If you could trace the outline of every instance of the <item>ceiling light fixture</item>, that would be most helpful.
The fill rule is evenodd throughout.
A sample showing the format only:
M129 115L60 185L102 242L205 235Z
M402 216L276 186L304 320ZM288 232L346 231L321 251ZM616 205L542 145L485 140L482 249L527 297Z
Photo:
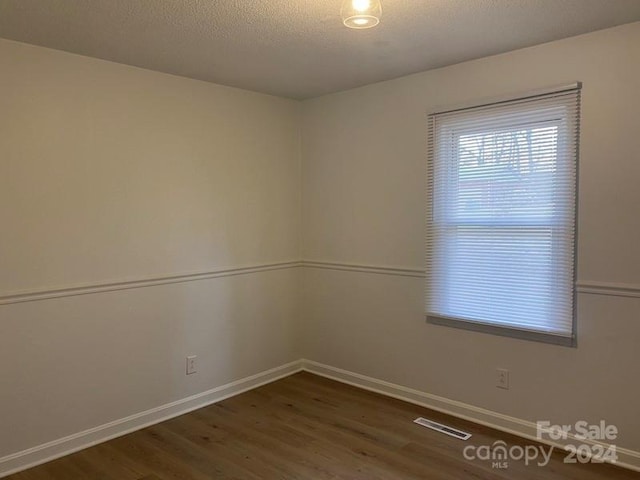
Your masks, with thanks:
M380 21L382 11L381 0L344 0L342 5L341 14L344 25L350 28L357 29L364 29L376 26Z

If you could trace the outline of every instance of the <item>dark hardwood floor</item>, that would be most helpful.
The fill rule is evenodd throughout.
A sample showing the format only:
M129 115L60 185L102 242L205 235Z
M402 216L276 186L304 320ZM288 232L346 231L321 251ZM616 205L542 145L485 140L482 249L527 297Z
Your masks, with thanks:
M563 464L564 453L556 451L547 467L525 466L523 461L509 461L507 469L493 469L490 461L465 461L462 448L469 445L490 445L497 440L504 440L510 446L532 444L522 439L422 408L306 373L300 373L216 404L11 476L8 480L65 480L82 479L125 480L294 479L315 480L360 479L364 480L427 479L449 480L468 479L508 479L512 480L565 479L585 480L608 479L640 479L640 474L604 464ZM414 424L413 419L423 416L472 433L474 437L465 442Z

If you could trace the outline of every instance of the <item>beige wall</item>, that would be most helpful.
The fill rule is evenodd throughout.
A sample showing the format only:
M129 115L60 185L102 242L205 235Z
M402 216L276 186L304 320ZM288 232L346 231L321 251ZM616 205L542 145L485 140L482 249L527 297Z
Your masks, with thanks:
M435 110L493 97L579 81L583 82L583 99L580 174L578 278L581 283L601 282L640 285L640 188L639 97L640 71L640 22L625 26L393 80L308 101L303 103L303 256L306 260L419 269L424 268L426 177L426 113ZM487 335L426 324L423 316L424 281L420 278L309 268L304 272L304 353L309 359L531 421L548 419L568 423L581 419L597 421L603 418L621 428L618 445L640 451L640 416L638 412L640 365L637 352L640 335L640 299L581 293L578 299L579 348L574 349ZM497 366L511 370L511 389L507 391L494 387Z
M216 269L296 260L299 256L299 103L13 42L0 40L0 300L12 294L210 271ZM296 268L0 306L0 383L0 457L194 394L299 358L293 339L296 314ZM198 354L199 374L185 376L185 355Z

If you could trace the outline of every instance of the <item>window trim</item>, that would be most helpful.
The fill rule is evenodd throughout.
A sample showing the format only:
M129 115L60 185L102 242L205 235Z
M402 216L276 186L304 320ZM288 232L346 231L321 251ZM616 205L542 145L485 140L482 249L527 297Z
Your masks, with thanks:
M507 326L502 326L469 320L465 320L449 317L426 314L426 320L429 324L448 327L506 337L539 342L556 345L572 347L577 347L576 328L576 317L574 308L573 331L573 336L563 336L555 334L516 328Z
M440 115L479 108L507 103L523 101L534 99L538 97L543 97L549 95L572 91L578 91L582 89L582 82L574 82L567 84L534 90L527 93L513 94L487 98L477 101L468 102L447 108L438 108L427 114L430 116Z
M432 120L435 116L444 114L461 112L494 105L525 102L552 95L566 93L574 91L578 96L578 115L572 128L572 134L575 138L575 189L573 254L574 262L572 285L572 300L573 310L571 328L571 335L563 335L554 333L483 322L475 320L468 320L426 312L425 317L426 321L430 324L507 337L556 345L572 347L577 347L577 260L578 237L579 151L580 129L580 95L582 87L582 82L576 82L571 84L532 91L527 94L505 96L437 111L428 114L429 125L428 148L428 179L433 178L434 172L433 160L437 150L434 146L434 132ZM428 199L428 218L433 215L434 202L433 198L434 192L429 190ZM427 299L428 297L429 284L427 284Z

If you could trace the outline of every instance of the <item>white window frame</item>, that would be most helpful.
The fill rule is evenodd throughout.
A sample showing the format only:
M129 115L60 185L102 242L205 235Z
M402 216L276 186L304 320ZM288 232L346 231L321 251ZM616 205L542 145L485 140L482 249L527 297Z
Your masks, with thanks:
M445 203L452 200L443 197L456 197L449 192L450 183L446 189L434 187L434 165L437 155L445 155L447 159L455 158L451 151L459 148L459 138L465 134L464 130L452 129L446 145L437 144L435 132L436 121L446 115L486 109L488 119L491 115L491 107L496 105L525 103L554 96L572 93L576 95L576 115L565 128L564 143L571 142L572 156L575 163L575 174L573 215L571 228L573 232L572 270L572 293L570 298L572 313L571 331L560 334L517 326L515 321L509 325L493 323L488 319L457 318L442 311L435 311L430 304L432 295L447 289L445 274L434 273L434 255L438 248L443 248L443 244L434 247L434 239L427 235L427 269L426 316L428 323L497 335L568 346L577 346L576 290L577 252L577 197L580 118L580 92L582 84L577 83L569 85L542 90L519 96L513 96L437 112L429 115L428 161L429 181L429 201L427 221L428 230L434 228L434 209L439 207L438 202ZM550 117L533 123L566 121L566 118L556 118ZM553 260L567 254L565 245L560 253L552 253ZM457 168L457 164L449 163L446 168ZM553 249L558 248L554 241ZM513 127L522 126L514 123ZM482 131L481 123L478 131ZM539 228L545 228L542 223Z

